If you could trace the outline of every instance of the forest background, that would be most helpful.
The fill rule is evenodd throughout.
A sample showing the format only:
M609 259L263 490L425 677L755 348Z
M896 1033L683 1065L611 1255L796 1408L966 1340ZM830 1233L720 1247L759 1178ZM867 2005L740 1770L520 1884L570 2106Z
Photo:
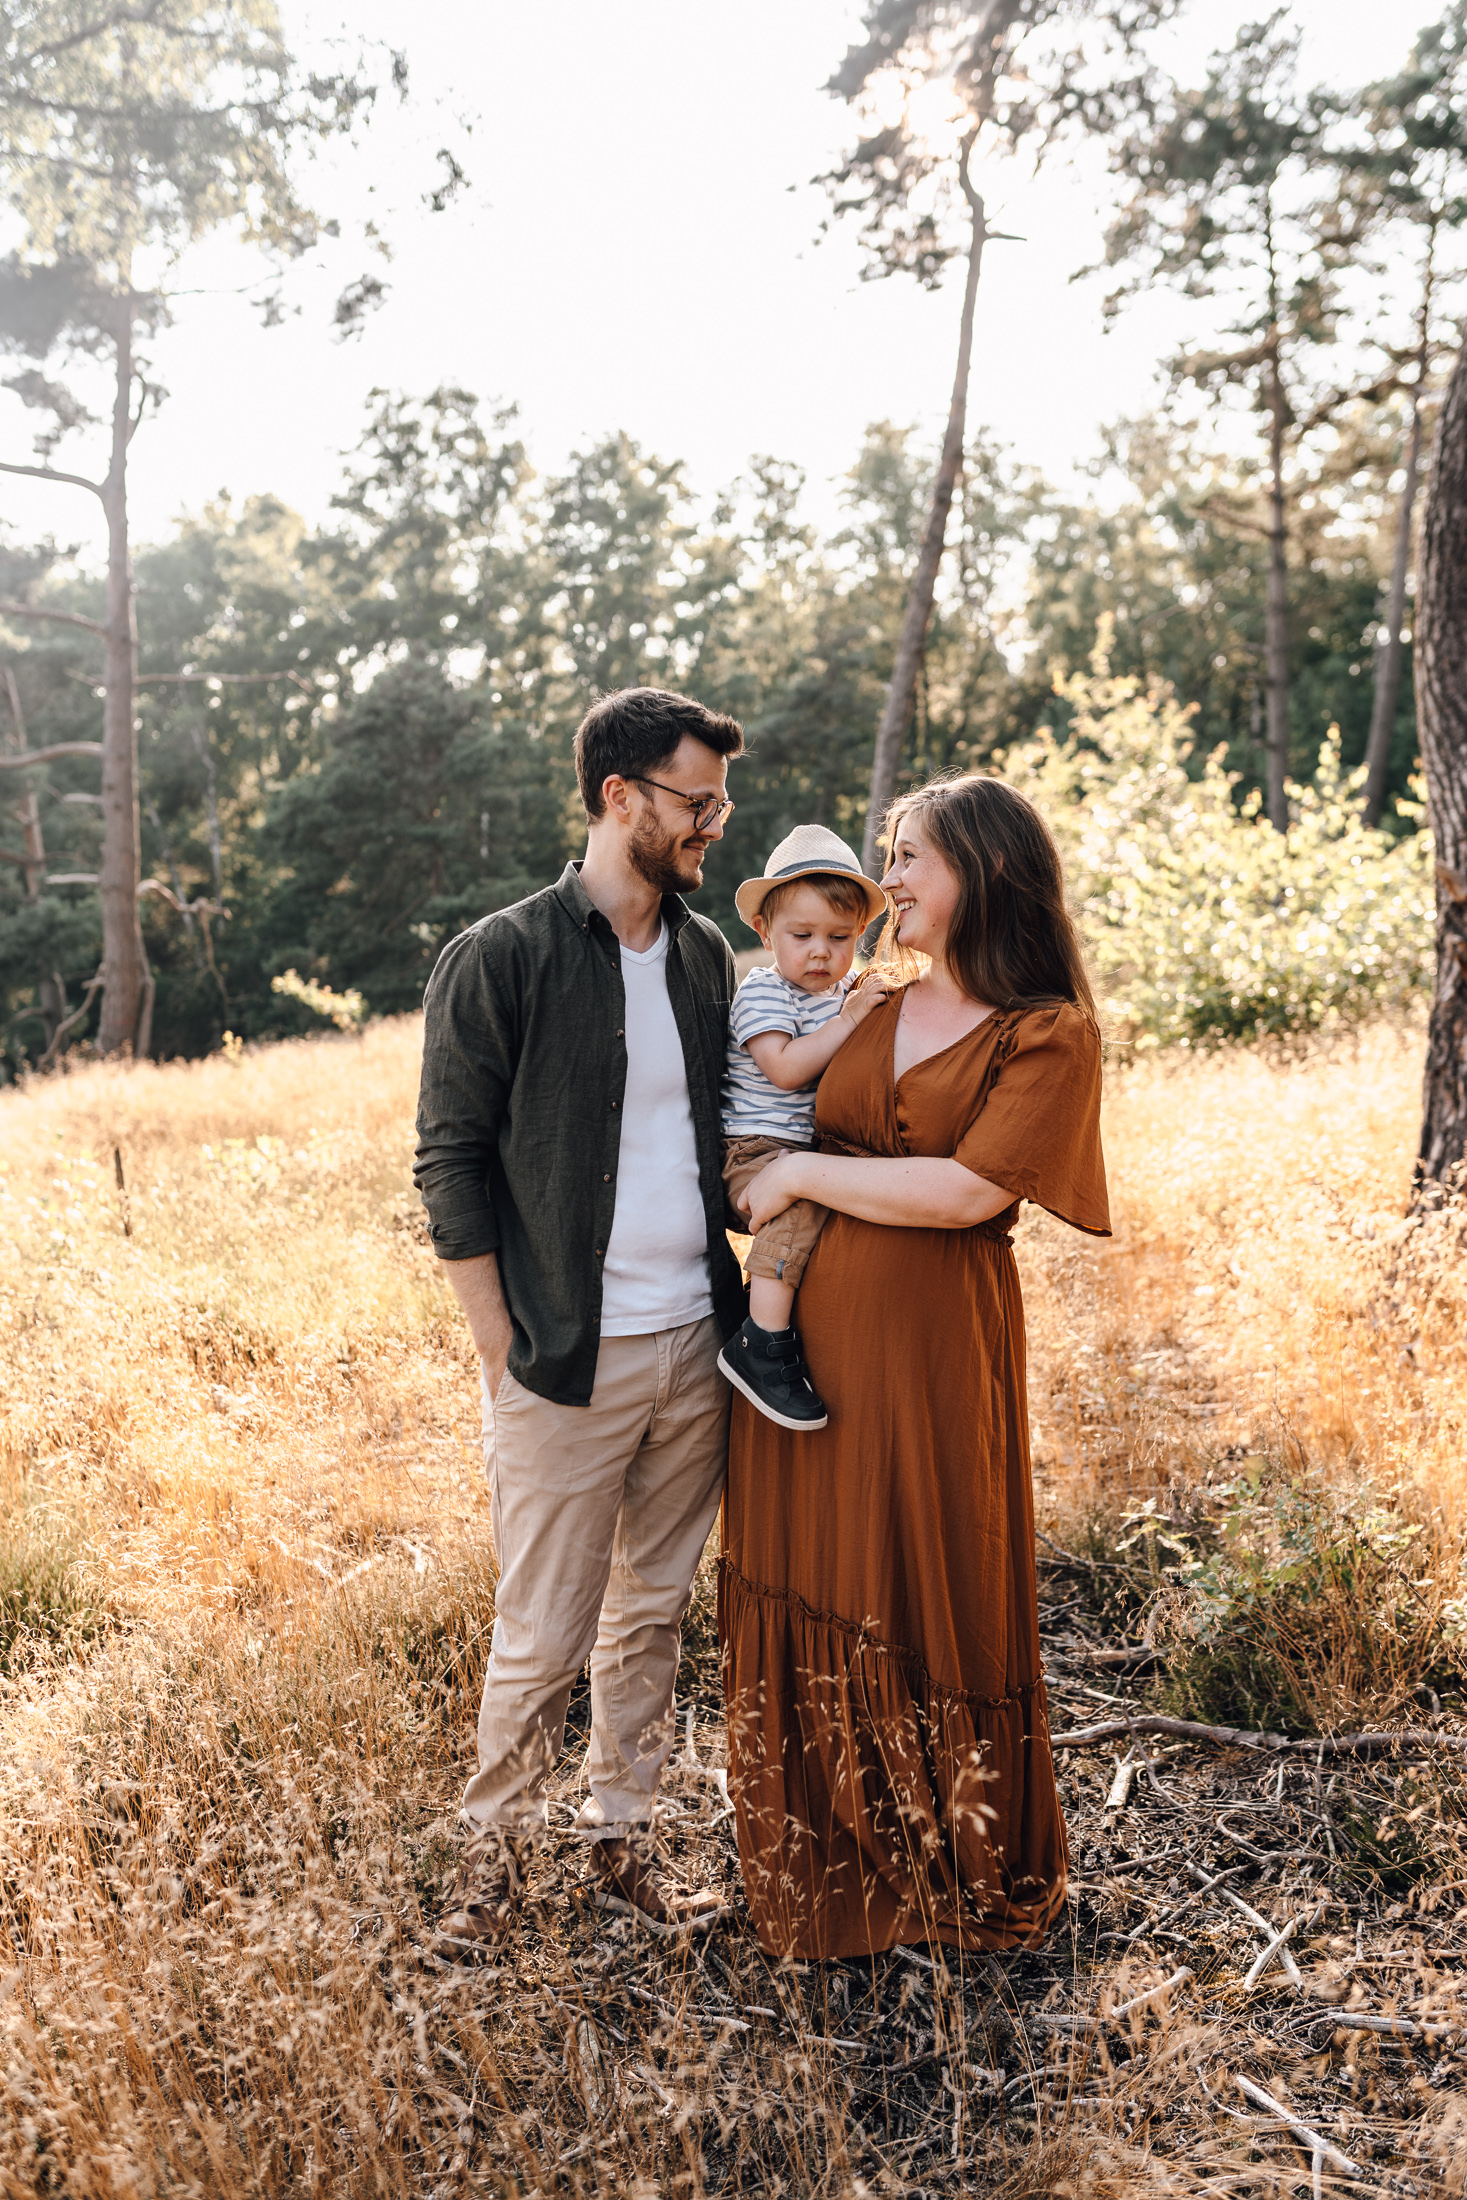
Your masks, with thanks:
M1214 58L1193 110L1233 134L1236 174L1216 162L1203 206L1212 258L1194 266L1139 234L1196 220L1198 178L1179 165L1153 187L1136 106L1096 98L1086 119L1118 179L1111 248L1122 282L1207 295L1232 348L1183 348L1095 449L1093 496L1055 488L987 431L970 432L932 629L898 775L1001 764L1056 814L1118 1031L1146 1042L1198 1041L1353 1020L1428 988L1431 884L1417 792L1410 652L1412 576L1405 570L1397 684L1380 753L1386 795L1377 825L1361 825L1359 785L1382 668L1414 413L1425 424L1452 357L1460 202L1461 7L1419 37L1396 80L1326 93L1303 82L1285 10ZM207 502L135 557L144 933L156 987L149 1050L160 1058L415 1007L444 939L552 878L582 844L570 736L596 693L639 681L682 688L744 720L751 748L733 776L737 807L701 903L745 947L731 894L797 818L820 819L860 844L877 726L929 498L935 455L912 426L875 421L851 461L834 523L810 518L800 466L766 454L714 491L622 432L608 432L542 475L510 405L455 388L373 394L325 524L310 524L274 493ZM74 754L31 768L0 832L0 1007L5 1075L45 1057L99 962L101 821L94 761ZM96 739L104 583L62 538L25 542L0 536L0 599L62 616L0 623L5 742L14 754ZM1247 330L1262 309L1287 324L1288 751L1296 832L1283 843L1258 812L1266 777L1267 469ZM1412 194L1382 189L1378 149L1430 103L1445 119ZM1285 305L1258 298L1258 159L1264 161ZM7 385L46 410L45 457L74 431L32 367ZM94 1015L78 1017L59 1045L84 1046Z

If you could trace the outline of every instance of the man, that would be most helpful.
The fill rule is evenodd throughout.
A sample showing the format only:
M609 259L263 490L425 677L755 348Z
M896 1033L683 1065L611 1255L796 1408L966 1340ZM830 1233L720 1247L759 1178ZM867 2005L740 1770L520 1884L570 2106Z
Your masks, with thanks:
M446 946L427 989L416 1180L429 1213L430 1233L480 1352L499 1589L478 1727L478 1770L464 1793L465 1871L438 1940L455 1957L492 1953L517 1911L574 1680L591 1657L590 1791L576 1828L590 1838L592 1896L665 1932L696 1921L709 1902L677 1891L650 1840L655 1791L671 1745L680 1624L725 1480L729 1392L715 1361L744 1316L740 1276L725 1237L719 1099L735 964L721 931L684 905L727 818L726 763L744 747L739 723L669 692L630 688L597 702L575 735L576 768L588 826L586 857L550 888L482 920Z

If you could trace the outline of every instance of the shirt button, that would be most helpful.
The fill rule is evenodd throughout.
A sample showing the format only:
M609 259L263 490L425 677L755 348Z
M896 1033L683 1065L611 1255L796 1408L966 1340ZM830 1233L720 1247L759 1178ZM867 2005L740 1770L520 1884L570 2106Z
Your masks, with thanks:
M613 1111L617 1110L619 1104L617 1100L613 1099L610 1104L611 1108Z
M619 1040L625 1038L624 1030L619 1030L615 1033L615 1037Z
M610 1172L603 1173L603 1182L609 1183L611 1180Z

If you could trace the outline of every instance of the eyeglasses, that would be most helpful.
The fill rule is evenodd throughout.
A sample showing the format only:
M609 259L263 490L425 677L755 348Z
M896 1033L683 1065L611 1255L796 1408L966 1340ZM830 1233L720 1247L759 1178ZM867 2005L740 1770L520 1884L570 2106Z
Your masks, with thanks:
M705 832L716 822L723 825L735 807L733 800L715 797L693 797L644 775L629 775L636 784L653 787L669 793L693 810L693 829L697 832Z

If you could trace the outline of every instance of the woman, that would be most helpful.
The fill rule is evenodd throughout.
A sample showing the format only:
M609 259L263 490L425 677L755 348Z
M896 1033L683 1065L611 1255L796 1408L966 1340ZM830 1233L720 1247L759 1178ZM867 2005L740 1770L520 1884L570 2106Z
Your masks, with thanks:
M931 786L893 809L888 891L902 988L864 1020L835 1058L818 1088L819 1150L780 1157L744 1195L755 1226L805 1197L833 1210L799 1293L799 1318L811 1379L832 1413L823 1434L790 1434L734 1399L720 1597L737 1833L746 1888L762 1943L776 1955L851 1956L915 1941L994 1949L1036 1943L1063 1905L1067 1856L1050 1752L1039 1651L1021 1300L1009 1233L1024 1199L1097 1236L1110 1234L1099 1132L1100 1048L1095 1013L1052 839L1033 806L999 780L978 777Z

